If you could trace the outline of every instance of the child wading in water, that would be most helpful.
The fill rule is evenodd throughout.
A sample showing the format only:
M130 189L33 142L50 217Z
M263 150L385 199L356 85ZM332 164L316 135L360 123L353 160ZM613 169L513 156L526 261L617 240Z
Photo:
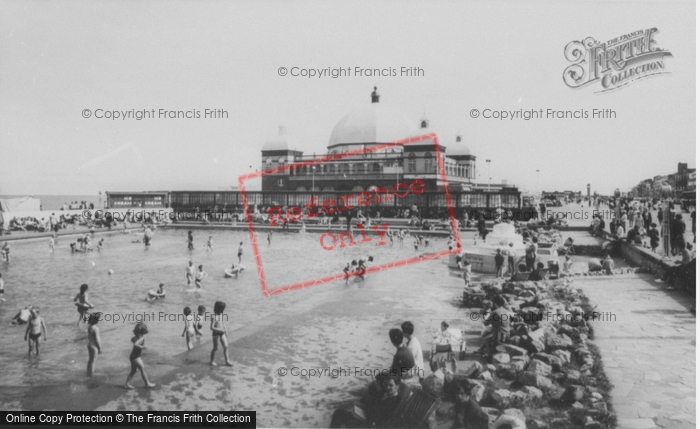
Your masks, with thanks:
M192 261L189 261L189 265L186 269L186 275L187 283L188 287L191 284L194 279L195 273L195 269Z
M88 302L88 284L83 284L80 288L80 292L76 295L74 299L74 303L77 307L77 310L79 314L79 318L76 326L80 325L81 322L87 322L85 315L90 308L94 308L94 306Z
M131 340L133 344L133 348L130 357L131 367L131 371L127 378L124 388L131 389L135 388L130 383L137 370L140 372L146 386L147 387L154 387L155 383L150 383L145 373L144 365L141 356L142 351L146 349L145 342L145 335L149 332L147 327L144 323L140 322L136 324L133 332L135 336Z
M201 283L203 280L207 275L207 273L203 271L203 265L199 265L198 270L199 270L196 275L195 280L195 284L196 288L200 289L201 287Z
M212 236L209 236L206 246L206 251L213 250L212 243L213 245L213 240Z
M186 338L186 342L188 350L192 350L193 346L192 342L197 332L197 328L194 322L192 314L190 307L185 307L183 311L185 318L185 324L182 336Z
M213 347L210 357L210 365L214 366L218 365L214 361L215 355L218 349L218 343L220 342L222 346L226 366L233 366L229 359L228 348L228 344L226 334L226 329L223 318L224 318L223 312L224 312L226 305L223 301L216 301L214 307L214 314L211 319L210 327L212 331Z
M188 250L194 250L194 246L193 239L192 231L188 231L187 242L188 246Z
M96 326L102 313L94 313L90 315L88 322L88 344L87 346L89 354L89 360L87 366L87 376L90 377L93 375L95 367L95 363L97 355L102 353L101 341L98 327Z
M30 311L31 313L31 317L28 323L24 338L28 342L29 348L28 354L31 355L33 344L36 350L36 356L39 356L39 341L43 332L45 342L47 339L46 326L43 318L39 316L39 307L32 307Z
M205 314L206 310L205 306L199 304L198 309L198 313L195 317L195 330L197 338L198 339L203 335L202 332L203 326L206 316Z

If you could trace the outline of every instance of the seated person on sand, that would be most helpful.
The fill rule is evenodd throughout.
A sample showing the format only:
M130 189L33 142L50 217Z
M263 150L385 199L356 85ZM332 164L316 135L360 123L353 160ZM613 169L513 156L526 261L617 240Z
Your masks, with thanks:
M158 299L162 299L165 298L166 294L164 288L164 283L160 283L157 291L150 290L148 291L148 295L146 299L146 301L154 301Z
M543 275L544 268L544 264L542 262L538 262L536 266L536 269L531 272L528 279L530 281L537 281L544 280Z
M454 382L457 384L455 391L456 400L455 417L455 421L452 428L489 429L489 416L478 404L477 400L471 396L470 384L468 380L463 379L459 379Z
M595 272L602 271L603 269L603 261L596 258L590 258L588 262L588 268L589 272Z
M333 415L330 428L338 428L342 427L355 428L376 427L380 428L389 427L399 405L410 396L411 388L404 383L397 377L392 376L387 370L376 376L375 381L370 387L359 405L354 405L349 409L337 409Z
M524 281L518 279L526 274L524 273L528 273L526 264L522 263L518 265L518 273L513 274L513 275L510 280L511 281ZM529 278L529 273L528 276Z
M572 274L572 270L573 262L568 254L566 257L565 255L565 260L563 266L563 274L568 276Z
M23 309L18 312L13 318L11 321L11 325L21 325L26 324L31 316L31 310L33 306L32 305L28 305Z
M612 275L615 267L614 261L612 259L608 253L605 258L602 262L602 268L605 272L605 274L610 275Z

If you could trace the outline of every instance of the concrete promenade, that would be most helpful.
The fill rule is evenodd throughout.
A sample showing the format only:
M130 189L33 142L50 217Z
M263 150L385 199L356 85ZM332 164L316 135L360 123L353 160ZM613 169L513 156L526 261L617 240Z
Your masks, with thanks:
M620 429L673 428L695 428L696 422L696 317L689 311L692 301L690 297L669 289L666 284L656 280L651 275L625 276L611 277L580 277L576 279L576 286L582 289L599 312L612 312L615 316L614 320L592 322L595 333L594 343L600 348L606 373L614 386L612 393L614 411L617 416Z

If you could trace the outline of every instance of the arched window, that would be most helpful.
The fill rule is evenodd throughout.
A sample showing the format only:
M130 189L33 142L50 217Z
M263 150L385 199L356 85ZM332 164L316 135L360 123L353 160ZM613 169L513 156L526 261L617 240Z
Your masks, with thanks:
M272 158L271 157L267 157L265 161L265 162L268 167L271 166L272 162Z
M379 173L381 169L381 167L379 163L374 163L372 166L372 171L375 173Z
M278 161L280 166L284 166L286 162L286 158L284 157L280 157Z
M346 164L348 163L344 164L343 165L342 169L343 173L350 173L351 171L350 164Z
M357 163L359 164L356 164L356 172L359 174L364 174L365 172L365 164L361 163Z
M425 172L431 172L432 170L432 155L429 151L424 154L424 168Z
M416 157L414 153L410 153L408 157L409 159L408 173L412 173L416 172Z
M323 189L324 192L331 192L335 191L335 190L333 186L324 186Z
M361 186L354 186L351 191L351 192L355 193L356 192L360 192L364 191L363 187Z

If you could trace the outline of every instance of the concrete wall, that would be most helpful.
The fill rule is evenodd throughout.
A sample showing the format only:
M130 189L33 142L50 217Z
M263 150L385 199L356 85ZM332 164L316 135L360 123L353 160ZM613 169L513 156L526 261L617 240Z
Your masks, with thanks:
M157 209L121 209L69 210L57 210L37 211L15 212L2 212L3 220L3 228L8 230L10 221L15 218L32 217L40 221L43 217L47 222L53 212L59 219L61 215L70 216L77 215L85 219L92 217L93 219L97 216L101 217L110 216L116 221L121 222L126 218L128 212L135 214L136 221L140 223L140 218L147 217L154 211L157 217L169 218L173 210L169 208L159 208Z

